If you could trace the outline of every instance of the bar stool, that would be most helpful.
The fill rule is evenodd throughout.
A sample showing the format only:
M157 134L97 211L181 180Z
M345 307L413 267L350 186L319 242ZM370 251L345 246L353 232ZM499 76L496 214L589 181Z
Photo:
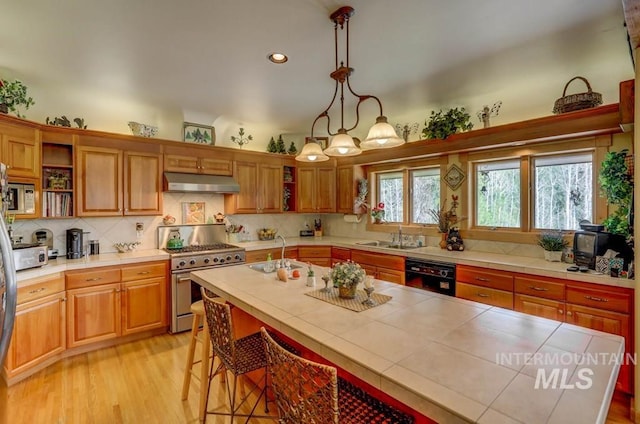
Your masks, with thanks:
M203 381L202 376L207 377L209 373L208 364L209 364L210 346L209 332L207 332L203 300L192 303L190 309L193 316L191 334L183 382L182 395L182 400L187 400L190 388L192 376L200 382L200 391L204 391ZM201 355L199 361L194 361L197 342L201 344L200 349ZM201 363L202 370L199 375L193 369L193 365ZM200 330L201 324L203 328Z
M379 400L338 376L336 368L304 359L286 350L262 327L261 332L265 345L269 375L271 379L271 387L278 407L279 423L288 424L310 423L339 424L383 423L388 424L414 424L414 418Z
M234 337L233 325L230 305L216 302L211 291L201 287L207 325L214 354L222 362L215 370L211 368L204 408L200 412L200 421L205 422L207 414L230 416L232 423L235 417L257 418L278 419L271 415L255 415L254 411L264 395L265 411L268 414L268 409L266 393L267 381L267 373L265 369L263 387L253 384L250 391L236 403L237 378L253 371L266 368L266 359L264 343L259 332L238 339ZM229 412L207 409L211 383L216 375L223 375L227 372L232 373L233 377L230 388L230 378L225 379L229 408ZM239 411L249 397L257 389L261 390L249 413L240 413Z

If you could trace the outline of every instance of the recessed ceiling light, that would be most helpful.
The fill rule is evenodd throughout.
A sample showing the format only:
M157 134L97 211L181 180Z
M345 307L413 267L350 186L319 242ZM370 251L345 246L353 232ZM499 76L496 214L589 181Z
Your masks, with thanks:
M270 53L272 54L268 55L268 59L272 62L278 64L280 64L284 63L288 61L288 57L285 55L281 53Z

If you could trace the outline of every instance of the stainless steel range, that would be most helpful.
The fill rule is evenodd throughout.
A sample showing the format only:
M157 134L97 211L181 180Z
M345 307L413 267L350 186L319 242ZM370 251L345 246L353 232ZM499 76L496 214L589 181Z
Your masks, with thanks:
M224 224L201 224L203 225L158 226L158 248L163 249L171 254L171 321L170 332L175 333L190 330L192 323L192 315L189 309L192 303L201 299L200 286L191 280L190 275L191 271L238 264L245 262L245 252L243 248L225 243L226 235Z

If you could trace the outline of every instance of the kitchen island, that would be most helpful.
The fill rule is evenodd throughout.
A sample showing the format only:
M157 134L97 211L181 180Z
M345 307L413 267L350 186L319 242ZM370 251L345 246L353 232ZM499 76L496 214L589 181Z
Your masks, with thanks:
M257 319L351 374L436 422L525 423L604 423L606 418L624 349L624 338L617 336L473 302L376 280L375 292L392 296L390 301L362 312L354 312L304 294L317 288L305 287L305 278L283 282L276 280L275 275L257 272L245 264L192 272L192 279ZM313 266L316 276L324 275L329 269Z

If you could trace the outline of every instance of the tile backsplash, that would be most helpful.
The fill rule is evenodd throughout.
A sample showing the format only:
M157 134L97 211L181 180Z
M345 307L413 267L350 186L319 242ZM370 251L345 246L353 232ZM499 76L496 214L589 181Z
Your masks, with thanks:
M53 232L54 246L63 255L66 248L66 230L70 228L79 228L86 232L85 243L89 240L99 240L101 253L115 252L114 243L139 241L141 245L137 249L149 249L156 248L157 242L156 227L162 224L162 216L142 216L124 217L49 219L23 220L16 221L12 226L14 235L23 237L23 242L31 242L35 230L46 228ZM360 223L344 221L343 214L284 214L230 215L226 217L229 224L242 225L252 241L257 239L257 230L264 227L275 228L285 237L297 237L300 230L306 229L307 224L312 230L315 218L322 220L324 234L330 236L349 237L374 240L390 238L387 234L367 231L364 218ZM224 213L224 196L220 194L174 193L163 193L164 215L173 215L176 219L176 223L182 223L182 202L205 202L205 213L208 220L219 212ZM543 258L543 250L535 245L464 239L466 250L480 251L539 258ZM426 237L428 246L438 246L440 237ZM137 236L136 223L143 223L144 229L140 237Z

